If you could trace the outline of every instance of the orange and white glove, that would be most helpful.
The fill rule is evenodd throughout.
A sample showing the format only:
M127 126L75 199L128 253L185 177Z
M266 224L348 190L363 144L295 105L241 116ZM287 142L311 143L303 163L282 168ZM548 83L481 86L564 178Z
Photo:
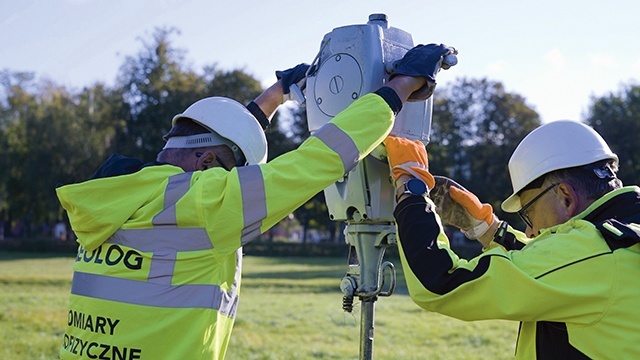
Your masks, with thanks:
M403 175L408 175L423 180L429 189L433 189L435 183L434 177L428 172L428 161L427 152L424 144L417 140L412 140L400 137L390 135L383 141L386 149L388 161L391 169L391 175L394 179L394 183Z
M463 207L473 219L474 226L468 229L461 229L467 238L472 239L480 239L490 228L493 224L498 222L498 218L494 215L492 205L485 203L481 203L477 196L464 188L459 188L455 186L449 186L449 195L451 199Z

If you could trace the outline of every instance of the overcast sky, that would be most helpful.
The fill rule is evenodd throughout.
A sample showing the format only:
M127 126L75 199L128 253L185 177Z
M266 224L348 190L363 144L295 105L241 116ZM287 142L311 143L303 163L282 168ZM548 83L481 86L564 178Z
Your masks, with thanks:
M141 38L148 40L156 27L173 27L181 31L173 38L175 46L186 51L186 60L197 70L214 63L226 70L240 68L253 75L265 85L275 81L274 71L313 60L324 35L336 27L366 23L371 13L386 13L390 25L411 33L415 43L443 43L459 48L459 65L437 78L441 85L460 77L481 78L502 82L508 91L520 94L539 112L545 122L560 119L581 119L592 97L619 91L621 85L637 83L640 78L640 25L638 20L640 1L553 0L523 1L473 1L325 0L319 1L215 0L0 0L0 69L35 72L38 77L50 79L61 85L77 88L99 81L112 84L125 56L134 55L142 48Z

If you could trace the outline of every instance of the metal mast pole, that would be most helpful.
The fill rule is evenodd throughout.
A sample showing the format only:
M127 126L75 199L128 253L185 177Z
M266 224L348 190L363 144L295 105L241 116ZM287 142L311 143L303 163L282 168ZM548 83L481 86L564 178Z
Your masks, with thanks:
M395 245L395 224L358 224L347 224L345 231L346 242L350 244L349 261L347 272L341 283L341 288L344 294L343 301L343 310L351 313L354 297L358 296L361 302L360 339L360 360L373 360L374 329L375 319L375 306L378 296L390 296L395 289L396 279L395 269L392 263L382 261L386 247ZM388 291L383 291L384 285L384 273L387 268L390 275L390 282Z

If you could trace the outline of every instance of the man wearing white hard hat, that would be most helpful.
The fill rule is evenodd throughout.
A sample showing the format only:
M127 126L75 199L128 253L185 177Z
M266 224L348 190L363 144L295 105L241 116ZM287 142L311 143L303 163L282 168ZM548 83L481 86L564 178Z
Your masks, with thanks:
M502 319L520 322L515 357L521 359L640 359L640 312L637 308L640 294L640 187L624 186L617 177L618 159L601 136L590 127L576 121L556 121L540 126L525 137L513 153L508 166L514 192L501 204L504 211L518 213L527 226L525 232L518 231L496 217L490 205L481 203L476 196L452 181L447 182L450 209L438 208L426 194L401 193L395 212L401 257L411 298L422 308L464 320ZM438 185L428 170L427 154L423 145L389 136L385 143L396 184L419 180L432 189ZM477 239L485 246L482 254L470 260L461 260L450 248L442 227L442 222L459 226L468 237ZM469 226L460 226L462 217ZM451 208L459 214L451 216Z
M75 264L67 324L60 353L62 359L95 358L155 359L221 359L225 356L239 301L242 258L241 247L276 224L323 189L341 178L383 141L392 128L395 116L409 97L422 96L425 100L433 91L438 65L453 49L435 44L413 49L406 53L392 79L377 91L363 96L314 133L298 148L267 163L267 144L263 130L278 107L289 94L289 85L304 80L308 64L277 73L278 81L246 107L231 99L213 97L200 100L172 119L172 129L165 135L166 145L152 164L117 155L109 159L90 180L57 188L57 193L80 244ZM404 62L409 62L412 72L402 72Z

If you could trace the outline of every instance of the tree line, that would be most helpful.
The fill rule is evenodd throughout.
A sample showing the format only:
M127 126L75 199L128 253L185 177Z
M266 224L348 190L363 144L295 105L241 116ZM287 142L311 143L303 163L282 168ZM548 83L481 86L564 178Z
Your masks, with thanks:
M185 64L185 51L174 47L171 39L179 32L172 28L159 28L147 39L142 39L140 52L125 58L113 86L98 82L80 89L69 89L48 80L37 80L34 73L0 70L0 213L0 236L31 236L47 232L54 223L67 220L55 194L56 185L85 181L112 152L153 162L164 143L161 136L169 130L172 117L200 98L208 96L226 96L246 104L262 92L262 85L243 69L223 70L214 63L196 71ZM541 124L539 115L522 95L507 92L501 82L484 79L461 78L446 87L439 87L435 93L431 139L428 148L431 172L450 177L478 195L482 201L491 203L499 216L519 226L519 219L500 212L499 204L510 192L507 164L511 153L526 134ZM619 176L627 184L637 184L640 177L640 143L634 138L640 128L640 86L633 84L620 85L620 90L592 100L582 120L600 132L620 158L621 168ZM304 110L300 108L276 114L267 133L270 159L295 148L309 135ZM329 234L333 242L339 234L339 224L329 220L323 194L319 194L292 214L306 231L313 229Z

